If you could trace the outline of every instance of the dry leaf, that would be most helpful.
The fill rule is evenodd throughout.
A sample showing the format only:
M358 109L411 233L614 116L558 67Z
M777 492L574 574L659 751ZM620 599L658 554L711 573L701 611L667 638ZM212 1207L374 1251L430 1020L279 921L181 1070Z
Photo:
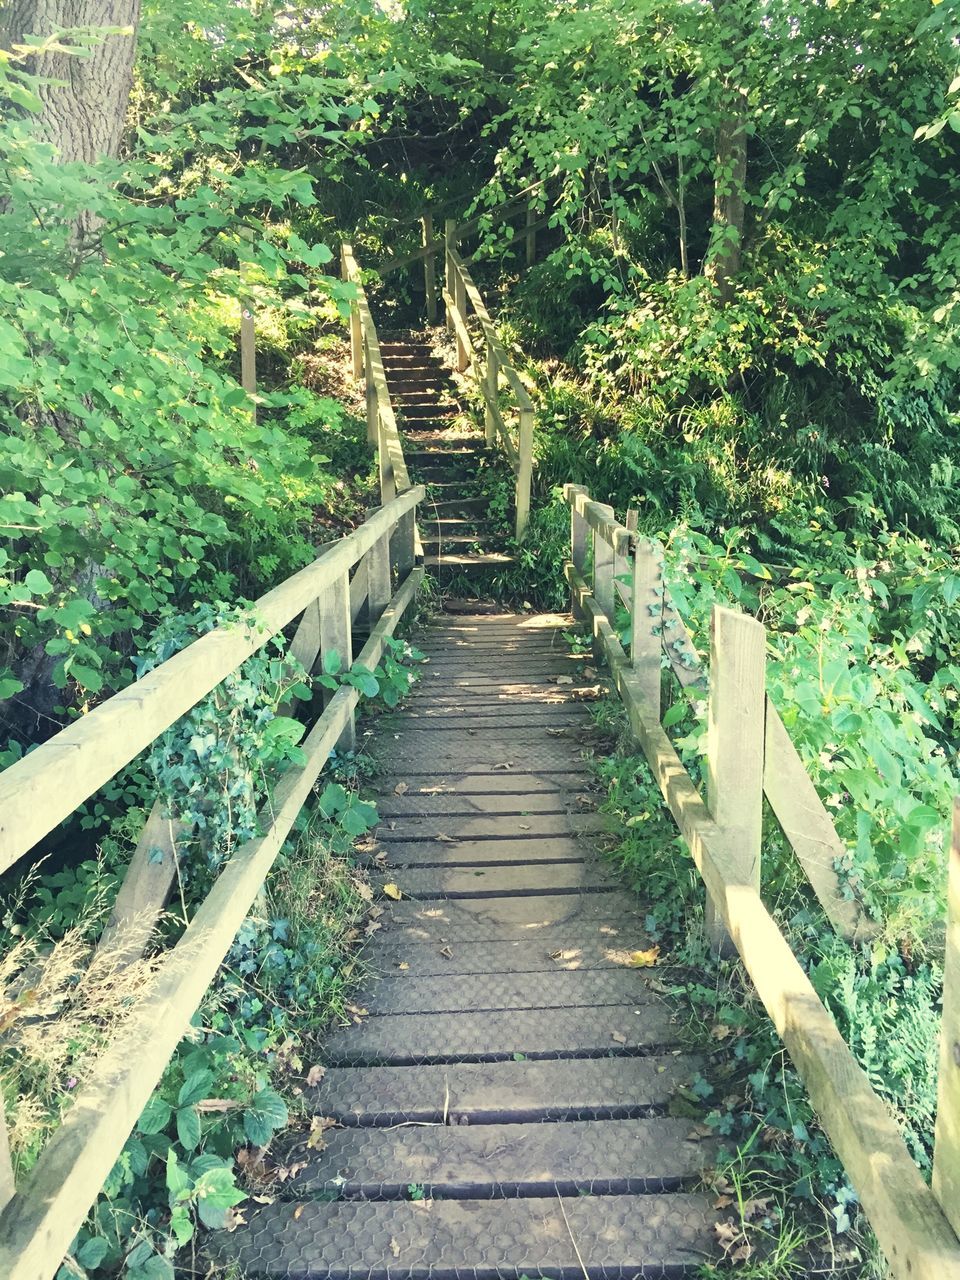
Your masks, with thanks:
M753 1248L750 1243L745 1241L740 1247L733 1252L730 1256L731 1261L736 1262L747 1261L753 1253Z
M731 1028L723 1024L717 1024L711 1028L710 1034L712 1039L719 1040L725 1040L731 1033Z
M397 1259L400 1255L400 1247L395 1238L390 1238L389 1245L392 1255Z
M453 952L449 946L444 946L440 948L439 954L445 958L449 959L453 957Z
M370 903L373 898L373 889L367 882L359 880L355 880L354 885L356 891L359 897L364 901Z
M581 951L577 949L571 950L560 950L550 953L550 959L559 962L574 960L581 956Z
M311 1130L307 1140L307 1147L312 1150L321 1151L326 1148L325 1132L331 1128L336 1127L337 1122L330 1117L314 1116L311 1121Z
M713 1205L713 1208L720 1210L727 1208L733 1203L733 1198L728 1195L722 1195L717 1198Z
M398 962L396 967L400 970L403 971L409 970L409 962L402 961Z
M510 770L513 766L513 762L504 762L493 765L494 770Z
M294 1222L299 1219L303 1213L305 1208L305 1205L301 1203L296 1206L294 1210L293 1217Z
M435 841L443 843L458 843L457 839L445 834L441 833L434 837Z
M611 1032L611 1038L618 1044L624 1045L628 1042L626 1036L618 1032Z
M381 923L372 920L366 927L365 932L368 937L373 935L374 933L382 928Z
M267 1205L275 1202L275 1197L266 1195L253 1195L251 1198L257 1203Z
M712 1136L713 1131L706 1124L698 1123L693 1125L692 1129L686 1136L686 1140L691 1141L701 1141Z
M649 949L630 952L630 965L635 968L652 967L656 964L660 953L660 948L658 944Z
M387 883L382 886L383 893L392 900L399 901L403 896L401 891L397 885L393 883Z
M574 681L571 676L564 675L560 675L555 678L555 683L559 686L568 686L573 685Z
M306 1079L307 1086L316 1087L323 1080L325 1073L325 1068L321 1065L313 1065L309 1070Z
M399 782L394 789L394 793L399 796L403 796L409 789L409 784L405 782Z

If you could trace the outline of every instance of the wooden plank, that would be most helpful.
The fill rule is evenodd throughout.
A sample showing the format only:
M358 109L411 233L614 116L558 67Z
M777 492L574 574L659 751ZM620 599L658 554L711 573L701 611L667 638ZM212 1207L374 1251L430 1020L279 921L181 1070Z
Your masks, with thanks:
M0 871L6 870L157 737L294 618L350 567L406 512L412 512L426 491L419 485L405 493L313 562L261 597L253 606L251 622L217 628L97 707L0 774Z
M449 332L454 332L454 324L450 309L451 304L450 300L454 298L454 270L453 263L457 241L457 224L455 219L446 219L444 226L444 298L446 309L445 325Z
M635 547L632 568L630 619L630 662L643 697L648 705L650 715L659 721L661 708L661 681L663 570L662 548L651 540L640 540Z
M351 364L354 380L358 381L363 373L364 358L362 328L359 310L356 302L351 302L349 323L351 351ZM359 289L359 269L353 254L352 246L344 242L341 246L341 276L343 280L354 283Z
M353 664L352 641L352 621L350 609L348 574L344 574L329 586L319 599L321 630L321 668L326 671L328 659L334 654L339 660L341 673L348 670ZM341 736L337 742L337 750L352 751L356 743L354 718L351 714ZM337 694L323 689L323 701L325 708Z
M592 525L593 535L593 594L604 614L612 623L615 615L614 562L616 551L615 545L606 538L604 524L616 524L612 507L596 503L586 504L600 519L597 524Z
M578 486L567 485L564 490L570 489L571 496L567 501L574 507L592 530L604 537L616 555L625 556L629 554L634 540L634 534L616 520L612 507L591 500L586 490Z
M519 464L516 474L515 502L516 510L516 521L515 528L517 541L521 540L524 536L529 520L532 481L534 414L530 409L521 409L519 425Z
M759 891L762 819L765 719L765 629L759 622L740 611L714 606L711 621L710 693L708 709L706 771L708 809L736 855L735 881ZM725 932L713 901L708 897L704 924L712 944L726 946Z
M463 372L472 359L473 355L473 345L467 333L466 341L463 335L466 328L467 313L465 285L462 272L455 267L453 277L453 290L456 312L463 320L463 327L456 326L456 339L457 343L456 358L456 367L459 372Z
M815 1109L848 1174L897 1280L960 1280L960 1244L904 1144L889 1108L875 1093L753 886L736 883L737 863L661 725L648 716L619 641L574 565L566 564L565 575L600 640L630 717L631 727L652 768L656 780L759 995L801 1075Z
M369 588L369 578L367 560L371 553L368 551L364 557L357 563L350 585L350 612L352 621L355 625L367 601Z
M358 699L357 689L342 687L303 744L307 762L283 775L264 811L266 834L240 847L229 861L183 935L144 994L137 1009L79 1089L73 1107L0 1217L0 1275L6 1280L46 1280L53 1276L182 1036L263 883L342 730L352 716ZM419 568L407 577L361 652L360 661L373 670L382 655L385 638L392 634L423 578Z
M432 214L428 212L424 214L421 220L421 231L422 237L425 292L425 306L428 323L432 325L437 322L437 303L435 258L430 246L434 243L433 222Z
M582 498L589 501L589 492L584 486L564 484L563 495L571 510L570 523L571 562L576 572L581 578L585 577L587 533L587 526L577 507L577 501ZM572 592L571 603L571 612L575 618L583 618L583 613L576 595Z
M943 982L943 1007L940 1046L940 1061L933 1172L933 1190L946 1216L956 1231L960 1232L960 796L954 802L951 843L949 857L947 905L947 920Z
M490 411L493 418L499 440L515 475L519 472L520 462L520 457L511 437L507 424L498 405L491 405Z
M486 446L491 447L495 446L497 434L497 418L499 418L499 362L496 349L487 339L485 344L486 356L483 380L483 394L485 406L484 425Z
M0 1095L0 1211L5 1207L15 1194L16 1188L5 1115L3 1099Z
M176 844L186 832L184 825L165 813L162 801L158 797L150 811L119 890L110 916L97 947L96 957L113 968L125 967L141 957L150 941L176 878L177 864Z
M846 853L846 849L776 709L768 697L766 701L766 725L763 787L769 803L829 920L840 936L851 942L875 936L879 926L867 916L859 903L843 896L840 878L835 868L835 860Z
M474 363L475 358L472 338L463 313L454 296L445 289L443 295L447 316L457 341L458 361L460 352L464 352L469 358L466 363ZM458 364L458 371L463 371ZM467 368L465 363L462 368Z
M368 585L369 617L371 625L379 620L391 597L391 567L389 538L385 534L366 555L365 560Z

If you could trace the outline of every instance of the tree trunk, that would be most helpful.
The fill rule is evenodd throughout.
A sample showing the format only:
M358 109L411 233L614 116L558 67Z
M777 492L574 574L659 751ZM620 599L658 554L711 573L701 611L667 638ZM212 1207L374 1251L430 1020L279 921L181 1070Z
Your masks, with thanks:
M0 9L0 48L10 51L28 35L47 37L62 32L64 45L71 45L70 32L80 28L129 28L129 34L108 36L97 43L86 57L51 51L30 59L30 71L57 84L42 84L38 91L44 107L38 118L39 136L56 147L61 162L92 162L103 156L117 156L123 132L136 46L135 34L140 12L140 0L8 0Z
M725 95L724 111L717 133L717 149L711 238L704 269L706 276L716 284L721 300L725 304L733 298L734 279L740 271L745 211L745 189L747 170L746 95L742 90L730 87Z

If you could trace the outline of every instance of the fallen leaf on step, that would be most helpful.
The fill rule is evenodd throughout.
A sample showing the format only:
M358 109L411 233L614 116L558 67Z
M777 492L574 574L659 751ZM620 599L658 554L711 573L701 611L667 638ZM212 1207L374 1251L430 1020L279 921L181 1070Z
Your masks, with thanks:
M711 1038L722 1041L728 1037L731 1033L731 1028L723 1024L717 1024L711 1028Z
M391 1237L389 1245L392 1255L397 1259L400 1255L400 1247L396 1240Z
M316 1087L321 1082L325 1075L325 1068L321 1065L313 1065L309 1070L306 1079L307 1086Z
M373 890L371 886L364 881L357 879L355 882L355 888L358 895L364 902L371 902L373 897Z
M399 901L403 896L401 891L397 885L391 882L383 885L383 893L392 900Z
M384 913L383 907L375 906L370 906L368 914L373 919L379 919Z
M376 921L372 921L367 924L365 931L366 936L369 937L382 928L381 924Z
M566 731L564 729L556 728L547 728L546 732L550 736L558 737L560 736L564 736Z
M399 782L394 789L394 793L399 796L403 796L409 789L409 784L405 782Z
M626 1036L618 1032L611 1032L611 1038L618 1044L624 1045L628 1042Z
M712 1136L713 1131L706 1125L702 1123L696 1123L686 1136L686 1140L691 1141L701 1141Z
M573 685L574 682L573 677L565 675L560 675L555 678L555 683L559 686L568 686Z
M560 962L568 961L576 959L581 956L581 951L577 949L559 950L550 953L550 958L555 961Z
M458 843L457 839L446 834L440 833L434 837L435 841L443 843Z
M504 762L502 763L496 764L492 767L496 770L510 770L513 766L513 762Z
M311 1130L306 1143L308 1148L317 1151L325 1150L326 1144L325 1133L330 1129L336 1126L337 1122L330 1117L314 1116L311 1121Z
M397 963L397 968L402 971L409 970L409 963L401 961Z
M450 947L445 946L440 948L439 954L445 958L450 959L453 957L453 953Z
M299 1204L294 1208L293 1219L294 1221L298 1220L304 1212L305 1206L304 1204Z
M727 1208L733 1203L733 1198L728 1195L722 1195L717 1198L713 1205L713 1208L720 1210Z
M275 1203L275 1197L266 1195L253 1195L251 1198L257 1203L267 1205Z
M660 948L658 944L649 949L630 952L630 965L637 968L652 967L656 964L660 953Z
M576 801L581 807L588 808L595 808L595 800L589 796L580 794L576 796Z

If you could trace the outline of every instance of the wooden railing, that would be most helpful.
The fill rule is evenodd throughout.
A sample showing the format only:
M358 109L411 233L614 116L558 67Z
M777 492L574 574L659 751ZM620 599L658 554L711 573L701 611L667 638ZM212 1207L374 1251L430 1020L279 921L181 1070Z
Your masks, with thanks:
M857 906L841 897L832 858L843 846L765 690L765 628L741 612L714 606L711 628L709 669L705 671L663 584L663 549L617 521L612 507L591 501L585 488L568 484L563 492L571 510L571 557L565 568L574 611L591 628L597 657L606 659L636 737L705 883L708 933L719 947L732 942L809 1092L811 1102L844 1165L895 1276L903 1280L960 1280L960 1076L960 819L955 822L945 976L944 1017L933 1190L926 1186L885 1103L877 1095L760 896L762 802L767 798L829 918L844 937L859 935L871 927ZM660 709L662 658L683 683L709 684L705 801L661 724ZM629 643L625 650L615 620L618 593L627 606Z
M529 519L532 476L534 411L531 399L500 340L480 293L456 248L458 229L455 223L447 222L445 237L445 286L443 291L448 329L455 334L458 372L469 368L473 373L484 402L485 436L488 447L502 447L515 476L515 532L518 540L524 535ZM471 314L476 317L479 334L475 340L469 323ZM501 380L507 390L507 404L501 403ZM516 427L512 429L505 415L516 415Z
M424 571L414 565L414 511L425 490L411 487L377 511L353 533L326 548L319 558L255 602L248 622L215 629L65 729L0 775L0 871L15 865L42 839L269 639L300 618L289 648L308 672L333 649L347 667L353 662L353 623L364 607L369 635L356 661L372 670L416 592ZM55 1273L190 1022L333 749L353 746L357 689L345 683L333 695L302 743L305 762L283 773L261 815L264 834L235 849L177 944L165 954L132 1010L79 1089L72 1106L35 1165L15 1189L4 1125L0 1123L0 1275L6 1280L49 1280ZM129 893L152 844L158 819L168 830L173 817L155 807L121 890ZM162 885L152 886L152 918L155 923L166 897Z

